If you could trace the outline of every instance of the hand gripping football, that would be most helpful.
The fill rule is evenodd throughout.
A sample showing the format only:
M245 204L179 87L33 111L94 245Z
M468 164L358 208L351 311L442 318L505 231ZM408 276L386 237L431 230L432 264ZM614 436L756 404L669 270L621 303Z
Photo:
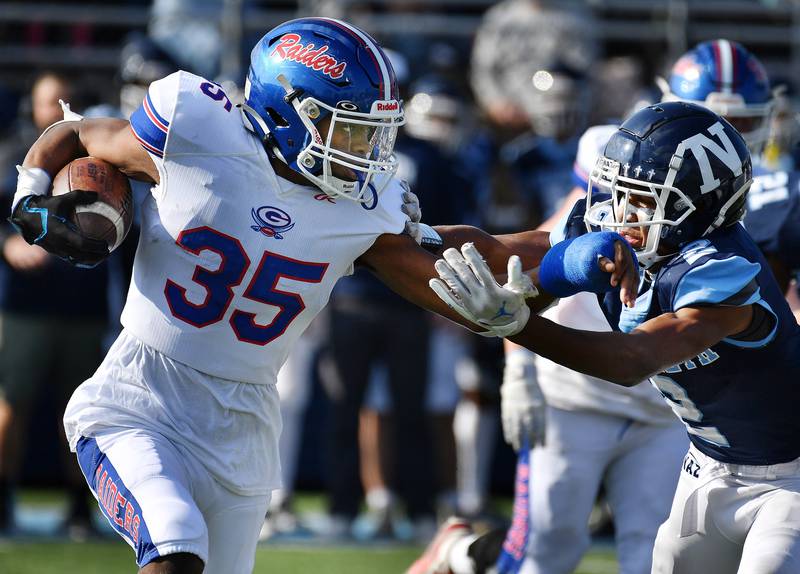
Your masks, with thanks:
M96 192L98 196L97 201L90 204L77 206L72 221L83 235L90 238L106 241L111 252L121 244L131 227L133 219L133 198L128 178L118 169L110 163L91 157L85 157L74 160L63 168L54 178L52 192L54 196L77 190Z

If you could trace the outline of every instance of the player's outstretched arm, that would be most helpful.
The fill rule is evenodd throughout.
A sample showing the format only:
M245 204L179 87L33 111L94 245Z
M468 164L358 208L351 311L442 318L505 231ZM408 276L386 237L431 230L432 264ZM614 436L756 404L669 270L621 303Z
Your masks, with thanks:
M753 305L741 307L685 307L674 313L665 313L644 323L630 333L584 331L565 327L540 317L531 317L524 329L510 340L571 369L625 386L631 386L672 366L695 357L723 339L746 331L753 318Z
M482 278L476 278L480 284L500 295L506 293L490 275L494 274L504 276L511 256L517 255L521 262L519 276L511 284L517 292L512 292L503 300L497 299L493 310L524 312L519 305L523 300L533 312L541 311L553 301L554 297L541 291L534 298L525 284L531 280L538 289L538 269L522 274L521 269L536 267L550 248L548 232L533 231L509 235L493 236L471 226L440 226L435 229L441 234L446 246L469 240L481 253L476 252L473 266L482 265L486 268ZM360 258L359 263L368 267L391 288L410 301L459 323L472 330L482 330L488 321L504 322L505 312L499 317L485 316L476 324L475 309L455 311L459 306L452 301L444 302L428 288L429 281L438 277L435 256L421 248L408 236L386 234L379 237L370 249ZM628 303L635 298L634 286L638 278L634 263L618 245L614 245L608 256L593 260L592 265L606 272L612 286L622 283L625 287L622 292ZM500 335L502 329L494 333L499 336L507 336L508 331ZM509 324L519 318L508 318ZM491 296L483 300L490 303ZM482 311L492 306L485 306Z
M644 323L630 334L582 331L561 326L540 317L532 316L521 330L510 336L510 340L571 369L624 385L632 385L651 375L671 366L694 357L724 338L745 332L753 321L753 306L737 307L708 306L683 308L674 313L665 314ZM495 287L487 287L486 282L476 281L475 276L482 276L489 272L488 267L480 258L474 256L474 246L462 246L463 259L469 259L469 265L460 263L456 250L435 266L442 281L431 283L438 296L453 306L462 306L466 313L481 311L472 301L504 297L503 291L514 287L506 285L498 292Z
M460 315L443 302L428 286L428 280L438 276L434 267L437 257L419 246L409 235L384 234L379 237L370 249L359 258L358 263L367 267L390 288L403 297L421 307L439 314L472 330L484 330Z

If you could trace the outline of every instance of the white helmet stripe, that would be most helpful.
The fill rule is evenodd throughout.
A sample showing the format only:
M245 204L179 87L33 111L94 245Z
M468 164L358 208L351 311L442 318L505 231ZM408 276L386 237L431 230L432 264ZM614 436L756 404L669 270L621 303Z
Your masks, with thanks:
M728 40L718 40L717 43L718 51L720 59L720 74L724 93L731 93L733 84L733 60L734 62L733 48Z
M384 92L383 99L388 100L392 99L391 89L392 87L391 76L389 72L390 65L386 60L382 52L371 38L355 27L343 21L330 18L319 18L322 20L333 22L346 29L361 39L373 55L378 65L382 80Z

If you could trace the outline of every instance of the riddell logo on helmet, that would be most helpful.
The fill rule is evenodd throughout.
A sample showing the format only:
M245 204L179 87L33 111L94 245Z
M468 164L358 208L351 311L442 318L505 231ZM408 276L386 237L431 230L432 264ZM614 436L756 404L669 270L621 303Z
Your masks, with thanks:
M399 103L395 101L391 101L387 102L376 102L376 111L382 112L397 111L399 107Z
M319 71L333 79L338 79L342 76L346 67L346 62L341 62L326 54L328 47L324 45L315 49L314 43L304 44L300 42L300 35L295 33L289 33L282 36L270 55L297 62L311 69Z

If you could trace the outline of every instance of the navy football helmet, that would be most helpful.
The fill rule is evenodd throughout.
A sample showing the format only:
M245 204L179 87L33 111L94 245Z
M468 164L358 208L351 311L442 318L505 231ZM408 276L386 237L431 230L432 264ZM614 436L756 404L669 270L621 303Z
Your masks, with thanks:
M611 137L590 176L585 221L587 227L619 232L631 240L641 265L645 268L676 253L682 245L700 238L719 228L734 224L743 218L746 195L752 181L751 159L744 139L727 121L707 108L685 102L667 102L643 108L627 119ZM592 196L594 192L610 193L611 197L603 202Z
M300 18L280 25L266 34L252 50L242 109L246 126L261 138L270 152L293 170L302 174L329 195L367 202L387 184L398 165L393 152L398 127L405 122L395 75L389 60L373 38L356 27L342 21L325 18Z
M756 157L761 153L769 135L771 113L773 108L773 96L765 69L759 60L738 43L721 39L702 43L682 56L673 66L668 82L661 81L662 101L686 101L705 106L728 120L744 137L752 154Z

